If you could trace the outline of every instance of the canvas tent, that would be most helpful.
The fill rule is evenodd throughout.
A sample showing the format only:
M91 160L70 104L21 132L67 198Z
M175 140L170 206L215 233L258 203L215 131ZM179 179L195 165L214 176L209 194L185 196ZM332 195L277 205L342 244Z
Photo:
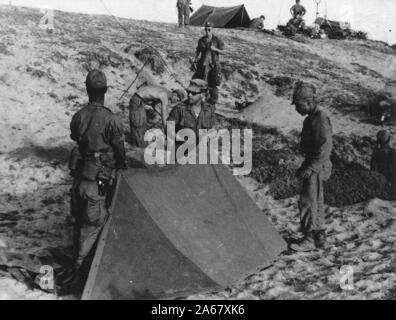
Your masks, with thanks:
M221 165L188 165L184 166L172 166L161 169L132 169L120 174L111 210L111 216L100 238L83 295L83 299L163 299L181 297L226 286L262 268L270 266L279 253L286 248L285 242L226 167Z
M192 15L190 20L190 24L194 26L204 26L207 21L213 23L214 27L221 28L232 28L243 27L248 28L251 21L244 5L242 5L231 7L215 7L203 5Z

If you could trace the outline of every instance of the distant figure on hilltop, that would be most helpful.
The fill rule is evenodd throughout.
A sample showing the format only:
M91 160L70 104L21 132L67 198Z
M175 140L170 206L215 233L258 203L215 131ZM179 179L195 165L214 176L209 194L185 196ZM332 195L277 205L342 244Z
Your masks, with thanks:
M190 15L192 11L191 2L191 0L177 0L178 16L179 27L184 27L189 25L190 23Z
M302 17L306 14L306 10L305 7L300 4L301 2L300 0L296 0L296 4L292 6L290 10L292 15L293 19L302 19Z
M292 19L288 22L288 25L293 25L294 27L304 29L305 27L305 22L303 18L305 15L307 11L306 11L305 7L300 4L301 1L300 0L296 0L296 4L295 5L291 7L290 11L292 15Z
M196 51L196 56L194 61L194 65L197 65L195 74L193 75L193 79L201 79L207 82L211 96L213 104L217 103L218 95L218 87L221 83L221 77L220 54L224 54L224 41L212 33L213 23L208 22L205 25L205 36L199 39Z
M396 149L391 148L390 144L391 138L390 134L384 130L380 130L377 135L377 142L378 146L374 152L372 156L371 163L371 170L379 173L385 176L390 186L392 193L391 193L394 200L396 200Z
M264 30L264 26L265 16L263 15L258 18L253 19L250 24L249 27L251 29L253 29Z

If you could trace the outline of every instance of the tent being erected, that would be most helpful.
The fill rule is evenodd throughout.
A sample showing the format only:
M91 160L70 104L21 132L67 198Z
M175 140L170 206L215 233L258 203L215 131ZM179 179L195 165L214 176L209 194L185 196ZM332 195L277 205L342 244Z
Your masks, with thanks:
M271 265L279 253L286 249L286 243L271 224L264 213L260 211L227 167L220 165L188 165L184 166L172 166L160 169L132 169L120 174L111 209L111 216L100 237L82 299L116 300L135 299L165 299L181 297L227 286L244 277Z
M204 26L207 21L213 23L214 27L221 28L232 28L243 27L248 28L251 21L249 16L244 5L242 5L231 7L215 7L203 5L192 15L190 20L190 24L194 26Z

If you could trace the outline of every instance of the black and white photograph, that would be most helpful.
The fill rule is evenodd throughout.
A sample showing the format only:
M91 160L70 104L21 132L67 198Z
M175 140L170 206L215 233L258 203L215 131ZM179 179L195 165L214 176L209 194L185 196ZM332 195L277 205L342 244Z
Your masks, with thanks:
M396 0L0 0L0 197L0 300L103 300L154 301L146 315L168 317L247 315L246 302L280 300L396 300ZM193 301L194 308L175 306Z

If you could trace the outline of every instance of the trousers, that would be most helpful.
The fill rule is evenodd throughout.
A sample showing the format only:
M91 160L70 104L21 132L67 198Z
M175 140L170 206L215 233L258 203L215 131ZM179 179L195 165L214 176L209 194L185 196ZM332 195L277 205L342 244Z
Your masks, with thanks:
M96 181L91 181L85 180L77 176L74 180L71 192L71 213L75 220L73 233L74 251L74 256L76 268L81 267L85 259L94 247L99 235L105 224L108 216L108 211L106 207L106 195L104 196L99 195L98 185Z
M190 23L190 9L189 5L184 5L180 4L178 7L178 18L179 26L188 26Z

